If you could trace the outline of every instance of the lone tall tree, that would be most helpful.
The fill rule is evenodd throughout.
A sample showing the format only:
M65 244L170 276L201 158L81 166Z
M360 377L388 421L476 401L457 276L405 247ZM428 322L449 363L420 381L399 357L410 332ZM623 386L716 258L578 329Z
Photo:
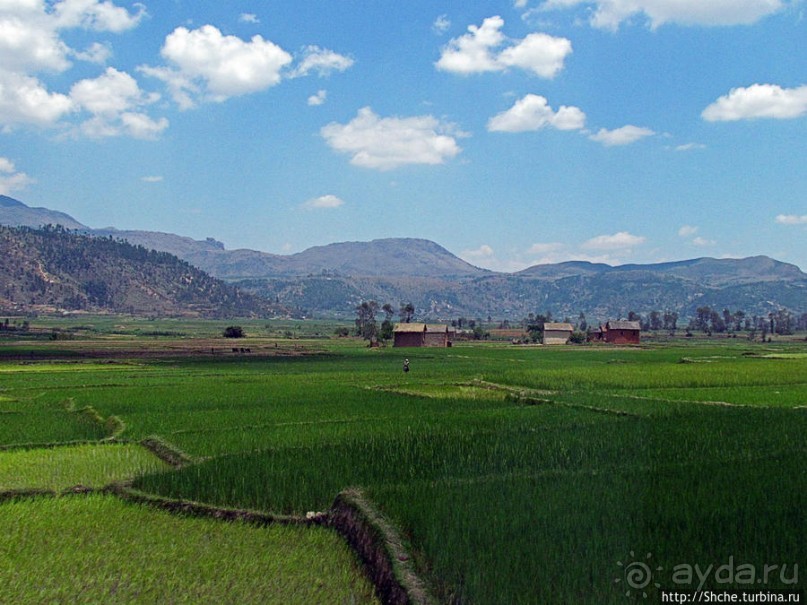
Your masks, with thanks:
M383 340L389 340L393 338L394 332L394 328L392 320L394 313L394 308L389 303L385 303L381 308L385 315L385 317L381 324L380 337Z
M374 300L369 301L365 301L356 307L357 317L355 321L357 334L366 340L371 340L377 335L377 324L375 318L375 314L380 305Z
M414 305L410 302L405 303L401 303L399 313L399 317L403 323L410 323L413 317L414 317L415 309Z

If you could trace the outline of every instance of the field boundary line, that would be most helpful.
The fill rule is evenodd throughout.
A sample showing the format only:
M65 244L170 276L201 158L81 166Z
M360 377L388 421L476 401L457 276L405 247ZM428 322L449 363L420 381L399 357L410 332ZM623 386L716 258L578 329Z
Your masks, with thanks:
M621 417L643 418L647 417L640 414L623 410L619 410L586 405L584 404L577 404L566 402L560 402L557 404L568 408L581 409L597 413L613 415Z
M126 429L126 425L120 417L114 415L104 418L97 409L92 406L86 406L78 408L73 397L69 397L61 402L61 404L68 414L75 414L78 418L82 418L103 428L107 435L99 441L103 442L117 440Z
M102 440L75 440L71 441L51 442L36 442L9 444L0 445L0 451L9 451L21 449L53 449L61 447L70 447L84 445L102 445L105 443L109 443Z
M491 390L498 390L516 394L530 394L538 396L550 396L557 395L559 391L540 389L532 389L525 387L521 387L491 382L480 379L476 379L467 383L461 383L471 386L477 386L481 388L485 388Z
M193 458L188 454L176 446L158 436L149 436L137 442L161 460L176 469L178 469L193 463Z
M508 400L524 405L539 405L548 404L589 411L597 413L614 415L622 417L630 417L641 418L643 415L623 410L618 410L555 400L546 398L546 396L558 395L559 391L554 391L539 389L533 389L508 385L504 385L482 380L476 380L466 384L488 389L506 391Z
M146 505L176 514L197 517L211 518L231 522L242 522L258 526L265 526L273 524L300 525L325 525L325 514L314 514L305 516L281 515L258 511L217 506L189 500L169 498L145 492L132 488L129 484L120 482L109 485L98 491L115 495L126 501Z
M42 497L54 497L58 494L53 490L42 488L28 488L26 489L22 489L0 490L0 505L6 502L23 499Z
M245 429L254 430L269 428L296 426L339 424L350 424L364 422L375 418L371 417L357 417L355 418L326 420L296 421L238 425L234 425L218 428L206 428L184 429L176 430L169 433L171 435L185 435L211 433L240 431Z
M58 490L47 488L23 488L4 490L0 490L0 506L5 502L22 499L37 498L53 498L80 495L84 495L101 492L102 490L78 484Z
M343 536L363 563L380 599L387 605L433 605L437 602L429 593L425 584L416 573L413 559L406 550L399 534L389 521L379 512L359 488L350 488L339 493L327 515L327 523Z
M697 404L701 405L729 407L754 408L758 408L763 407L749 404L743 404L719 401L707 400L698 400L676 399L636 395L631 395L608 392L603 392L599 394L611 398L619 398L669 403Z

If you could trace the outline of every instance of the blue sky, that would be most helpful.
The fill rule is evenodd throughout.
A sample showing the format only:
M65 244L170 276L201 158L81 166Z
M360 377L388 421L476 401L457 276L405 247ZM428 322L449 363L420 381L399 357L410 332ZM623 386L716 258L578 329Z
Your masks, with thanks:
M284 255L331 242L397 237L429 238L477 266L512 272L534 264L579 259L615 264L764 254L807 268L807 4L802 0L494 0L459 3L434 0L246 1L165 0L141 3L106 0L0 0L0 191L33 205L60 210L91 226L166 231Z

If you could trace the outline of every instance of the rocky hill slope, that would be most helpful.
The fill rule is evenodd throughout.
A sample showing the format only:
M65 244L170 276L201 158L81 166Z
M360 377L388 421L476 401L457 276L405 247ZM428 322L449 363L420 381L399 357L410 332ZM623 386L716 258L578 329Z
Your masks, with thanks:
M0 312L21 312L94 311L154 315L174 315L216 317L241 316L268 316L277 310L264 299L241 291L234 286L212 277L174 256L111 239L71 233L60 227L51 227L40 230L23 227L0 227Z

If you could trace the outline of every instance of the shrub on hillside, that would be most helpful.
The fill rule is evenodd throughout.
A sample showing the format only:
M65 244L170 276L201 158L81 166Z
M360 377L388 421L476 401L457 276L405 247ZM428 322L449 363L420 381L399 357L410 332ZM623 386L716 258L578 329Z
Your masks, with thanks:
M223 333L224 338L242 338L246 336L241 326L228 326Z

